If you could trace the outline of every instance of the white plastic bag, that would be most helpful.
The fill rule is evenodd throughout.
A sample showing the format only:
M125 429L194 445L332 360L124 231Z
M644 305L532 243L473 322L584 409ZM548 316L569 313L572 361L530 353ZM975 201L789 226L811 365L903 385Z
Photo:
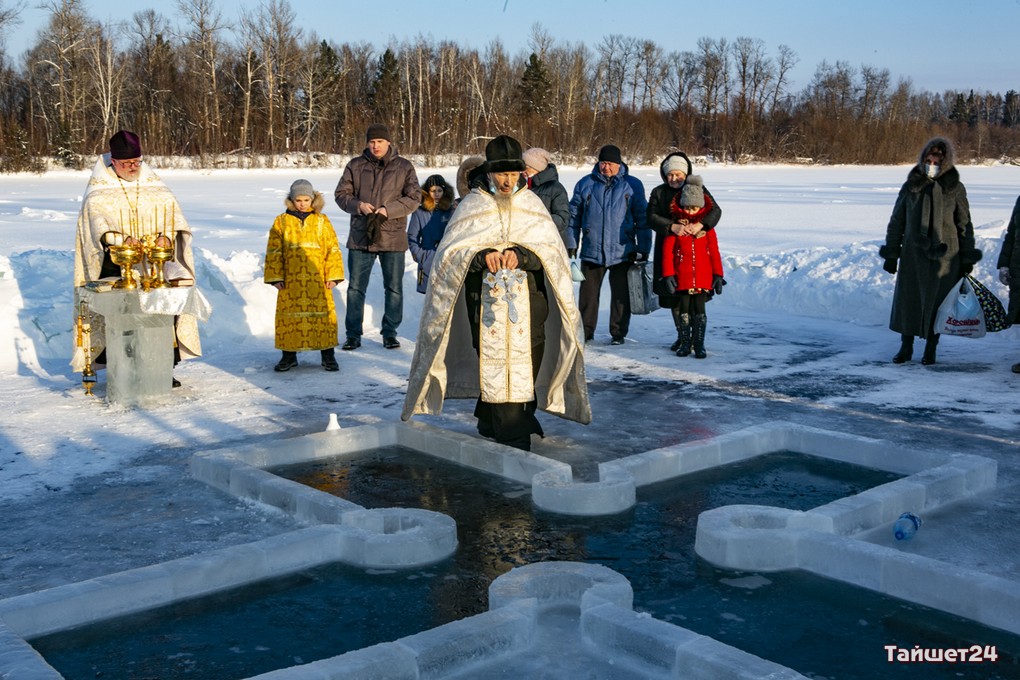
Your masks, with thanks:
M964 276L951 291L940 306L937 313L934 325L934 333L972 338L982 338L986 333L986 326L984 314L972 284L968 278Z

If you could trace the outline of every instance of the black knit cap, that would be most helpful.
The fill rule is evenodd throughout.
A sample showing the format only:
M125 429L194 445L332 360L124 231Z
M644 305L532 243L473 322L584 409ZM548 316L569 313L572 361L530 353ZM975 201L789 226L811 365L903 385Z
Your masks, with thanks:
M366 134L366 143L374 139L383 139L392 143L392 139L386 126L381 124L373 124L368 127Z
M134 133L126 130L121 130L114 134L109 141L110 153L112 159L123 160L140 158L142 155L140 143L138 136Z
M443 176L438 174L433 174L428 177L422 187L425 192L435 186L443 187L444 192L449 192L451 188L448 184Z
M618 164L623 164L623 162L620 149L617 146L609 144L602 147L599 152L598 157L598 162L610 162Z
M500 135L491 140L486 146L485 153L486 157L485 172L490 173L524 171L526 166L522 158L522 147L516 139L505 135Z

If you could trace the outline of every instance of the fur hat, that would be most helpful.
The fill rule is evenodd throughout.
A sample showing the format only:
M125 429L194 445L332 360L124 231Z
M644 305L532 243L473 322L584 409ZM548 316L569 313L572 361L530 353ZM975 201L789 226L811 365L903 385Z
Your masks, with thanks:
M511 172L522 172L526 167L522 157L522 151L520 143L515 139L506 135L499 135L493 139L486 145L485 152L486 159L484 172L488 173Z
M386 126L382 124L371 124L366 131L366 143L374 139L383 139L392 143L392 139Z
M680 192L679 203L680 207L691 207L702 208L705 204L703 185L703 181L701 177L696 175L687 177L686 181Z
M540 173L546 170L551 160L551 154L543 148L533 147L524 152L522 156L524 162L527 167L531 168Z
M308 180L300 179L293 182L288 193L288 199L292 201L301 196L305 196L314 199L315 195L315 191L311 183Z
M125 130L121 130L114 134L109 141L110 155L112 159L122 160L140 158L142 154L139 138L135 133Z
M623 162L620 150L617 146L609 144L602 147L599 152L598 157L598 162L609 162L617 164L623 164Z
M953 145L947 138L941 137L934 137L927 142L921 151L919 157L918 166L923 169L927 155L934 149L939 149L943 155L943 159L940 165L941 169L940 174L943 174L955 165L955 153Z
M474 155L466 158L462 161L458 169L457 176L457 185L458 195L461 199L471 191L473 181L481 174L480 170L484 168L485 160L482 156Z

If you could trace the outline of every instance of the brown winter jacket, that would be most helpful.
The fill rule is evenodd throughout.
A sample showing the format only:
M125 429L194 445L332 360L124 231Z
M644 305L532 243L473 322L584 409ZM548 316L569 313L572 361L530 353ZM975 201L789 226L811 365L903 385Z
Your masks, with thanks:
M395 147L391 146L388 152L380 159L374 158L368 149L348 163L334 192L335 200L340 208L351 215L349 236L347 242L348 249L376 252L402 252L407 250L407 217L417 209L421 200L421 192L415 170L409 161L397 155ZM368 216L359 213L360 202L367 202L378 208L385 207L389 218L381 225L374 241L370 241Z

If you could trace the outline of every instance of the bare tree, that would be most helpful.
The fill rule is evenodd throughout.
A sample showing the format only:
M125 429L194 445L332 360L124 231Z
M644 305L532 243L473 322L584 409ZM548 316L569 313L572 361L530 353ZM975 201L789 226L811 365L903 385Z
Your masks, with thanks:
M119 127L117 123L123 90L125 66L123 62L115 52L114 42L108 31L101 31L100 35L86 45L87 65L90 75L89 86L86 90L96 109L101 126L99 139L105 140Z
M288 109L288 98L293 95L288 77L298 53L297 44L302 34L293 9L287 0L263 0L254 13L244 12L241 23L246 40L258 56L261 74L260 83L265 107L264 120L265 140L269 151L275 152L289 147L289 121L284 119Z
M184 48L184 72L189 74L195 96L185 97L183 101L196 110L196 122L200 131L202 148L210 150L223 150L221 137L224 133L221 110L221 94L219 90L219 77L223 47L220 35L228 26L214 6L214 0L176 0L176 7L184 19L180 35Z
M775 112L779 107L779 102L786 94L786 89L788 85L788 77L789 73L796 65L799 59L794 51L788 46L782 44L778 46L778 57L776 61L775 78L771 93L771 111Z
M52 0L42 6L50 15L46 28L41 31L39 44L27 55L30 71L30 86L37 103L36 112L44 123L48 146L54 149L67 165L78 163L75 156L93 148L87 149L89 124L86 109L88 83L91 79L89 71L89 54L91 45L100 38L100 28L85 12L82 0Z
M727 94L729 87L729 55L727 42L724 38L717 41L706 37L698 39L698 54L701 60L699 72L701 77L700 85L701 113L707 119L711 121L726 107Z

